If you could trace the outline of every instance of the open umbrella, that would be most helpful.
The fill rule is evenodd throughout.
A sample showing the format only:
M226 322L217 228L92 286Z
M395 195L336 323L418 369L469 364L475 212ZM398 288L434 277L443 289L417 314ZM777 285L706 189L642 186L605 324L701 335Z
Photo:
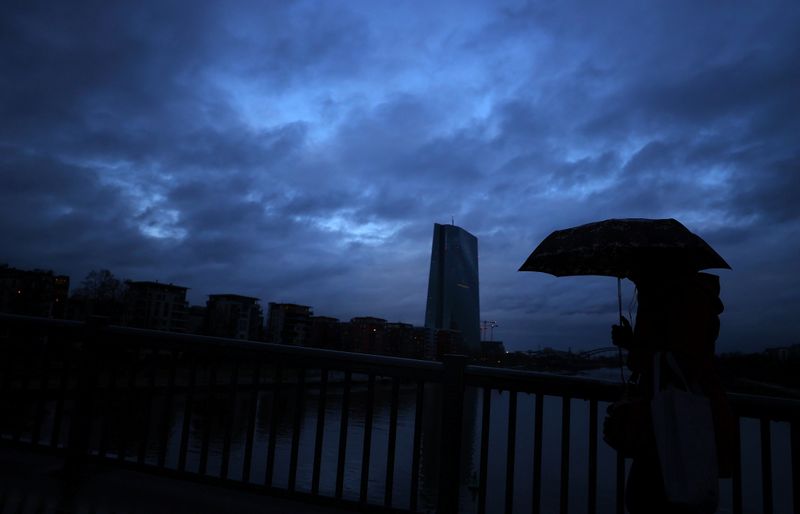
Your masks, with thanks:
M695 272L711 268L730 268L726 261L703 240L675 219L610 219L553 232L539 244L518 270L548 273L557 276L596 275L617 277L617 287L620 322L622 323L621 278L630 278L643 273Z
M583 275L599 275L626 278L642 272L688 271L693 272L711 268L730 268L723 258L701 238L674 219L610 219L553 232L539 244L518 271L538 271L560 276Z

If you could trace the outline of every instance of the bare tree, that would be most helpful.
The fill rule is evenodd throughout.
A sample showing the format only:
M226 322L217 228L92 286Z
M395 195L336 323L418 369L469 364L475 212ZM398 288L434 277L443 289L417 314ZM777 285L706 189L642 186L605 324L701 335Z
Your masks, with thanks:
M110 317L113 323L121 323L125 297L127 286L124 280L120 280L108 269L90 271L81 283L80 287L75 290L71 296L70 301L72 308L72 318L85 319L93 315L106 316Z
M105 269L93 270L87 274L81 285L73 294L74 297L88 300L104 302L105 301L111 302L122 301L124 297L127 287L125 282L115 277L112 271Z

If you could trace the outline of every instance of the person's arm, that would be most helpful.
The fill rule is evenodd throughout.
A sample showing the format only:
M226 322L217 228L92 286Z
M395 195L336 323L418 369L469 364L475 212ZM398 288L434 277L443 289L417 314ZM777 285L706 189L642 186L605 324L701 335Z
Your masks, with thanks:
M611 336L614 345L624 349L628 351L627 366L632 372L640 374L646 369L648 358L644 349L644 345L640 334L634 332L629 321L622 316L620 325L613 325Z

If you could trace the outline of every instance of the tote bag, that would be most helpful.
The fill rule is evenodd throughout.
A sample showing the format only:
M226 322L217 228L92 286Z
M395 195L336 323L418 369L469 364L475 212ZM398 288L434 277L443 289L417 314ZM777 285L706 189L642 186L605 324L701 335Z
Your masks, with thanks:
M698 512L714 512L717 506L718 494L718 475L714 429L710 402L708 398L692 390L671 353L656 353L653 370L654 384L654 394L651 404L651 416L658 455L667 499L674 504L696 507ZM661 379L662 359L677 379L678 384L671 383L662 388Z

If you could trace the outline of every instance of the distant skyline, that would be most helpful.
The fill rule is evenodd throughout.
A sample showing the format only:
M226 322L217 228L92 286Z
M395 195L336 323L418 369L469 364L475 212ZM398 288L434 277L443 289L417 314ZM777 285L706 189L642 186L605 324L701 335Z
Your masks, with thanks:
M190 303L203 303L207 294L227 292L313 306L316 312L344 319L363 314L421 325L424 321L432 223L457 223L480 240L481 318L498 321L493 335L512 350L548 346L572 350L609 345L610 325L616 321L615 279L599 277L561 278L516 271L535 246L553 230L613 217L676 218L709 242L731 264L733 271L720 271L724 310L718 350L733 351L800 343L800 10L798 2L614 2L437 2L433 4L362 1L233 3L150 1L122 4L94 1L76 3L25 1L4 2L0 27L0 261L19 268L45 268L70 275L75 286L92 269L108 268L119 277L175 283L190 287Z

